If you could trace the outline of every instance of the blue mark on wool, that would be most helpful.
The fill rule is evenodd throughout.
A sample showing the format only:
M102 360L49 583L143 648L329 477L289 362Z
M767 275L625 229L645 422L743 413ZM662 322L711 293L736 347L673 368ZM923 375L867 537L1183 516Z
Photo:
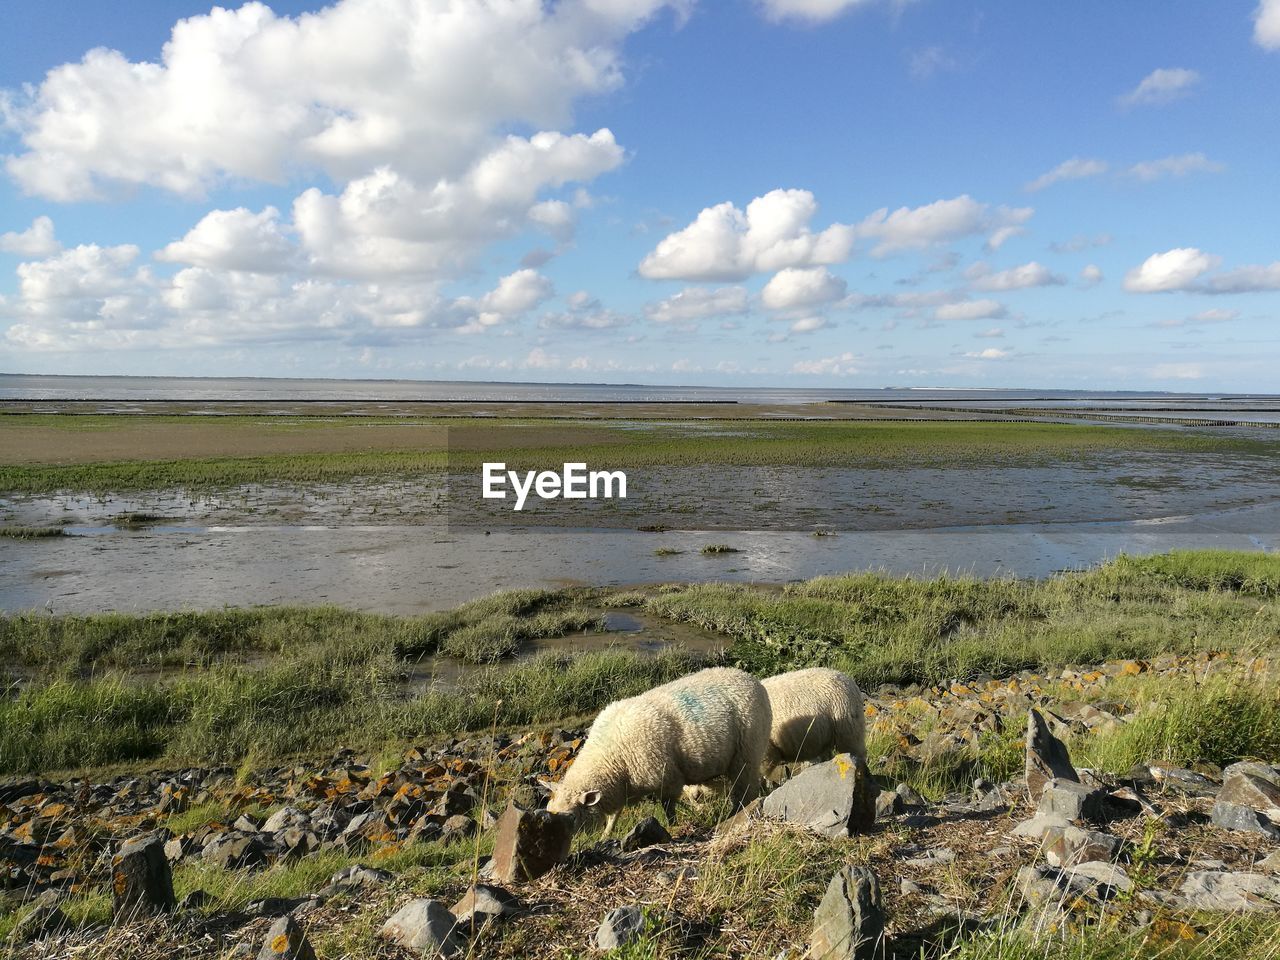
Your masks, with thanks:
M707 718L707 710L698 695L689 690L683 690L675 693L673 698L680 712L687 718L696 723L703 723Z

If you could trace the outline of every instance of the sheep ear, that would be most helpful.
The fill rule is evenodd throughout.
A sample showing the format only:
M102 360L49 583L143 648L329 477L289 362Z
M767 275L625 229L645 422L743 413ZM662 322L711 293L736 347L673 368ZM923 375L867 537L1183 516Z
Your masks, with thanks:
M596 790L584 792L581 799L582 805L587 806L593 806L599 803L602 797L601 791Z

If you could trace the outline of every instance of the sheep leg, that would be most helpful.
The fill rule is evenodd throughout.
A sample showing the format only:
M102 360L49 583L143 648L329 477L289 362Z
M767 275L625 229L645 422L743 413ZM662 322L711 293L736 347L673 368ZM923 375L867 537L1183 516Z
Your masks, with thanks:
M735 804L739 807L744 806L756 798L759 792L761 772L759 762L744 762L740 756L735 758L728 771L730 783L730 794Z
M602 835L602 839L608 838L612 831L618 815L617 813L607 815L604 829Z

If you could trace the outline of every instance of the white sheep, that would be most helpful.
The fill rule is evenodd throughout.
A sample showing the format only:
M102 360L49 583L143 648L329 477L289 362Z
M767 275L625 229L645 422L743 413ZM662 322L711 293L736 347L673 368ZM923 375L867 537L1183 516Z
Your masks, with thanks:
M619 812L626 804L647 796L658 796L669 823L673 821L676 802L686 784L701 784L719 778L728 779L732 798L743 805L759 794L762 763L768 744L771 717L769 700L759 680L734 668L712 668L686 676L637 696L611 703L598 715L579 754L560 783L556 784L547 809L554 813L571 813L578 816L605 815L605 835L609 835Z
M781 763L826 759L835 754L847 752L866 760L865 714L862 694L855 680L842 672L827 668L808 668L778 675L764 680L763 685L769 699L772 714L770 742L766 757L769 768Z

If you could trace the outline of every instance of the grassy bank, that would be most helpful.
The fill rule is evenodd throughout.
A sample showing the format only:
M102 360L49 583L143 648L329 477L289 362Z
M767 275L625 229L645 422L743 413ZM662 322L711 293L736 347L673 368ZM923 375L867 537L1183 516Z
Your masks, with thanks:
M873 575L821 578L779 590L727 585L677 586L632 593L521 591L497 595L445 613L414 617L387 617L326 608L231 610L163 615L17 616L0 620L0 668L13 674L15 694L0 702L0 772L11 773L145 761L205 763L329 750L337 743L364 747L489 727L558 724L712 661L675 651L655 657L608 649L583 655L547 655L512 665L495 663L531 639L599 626L600 608L643 606L649 614L695 623L724 635L728 661L762 674L823 663L846 669L866 687L1051 669L1067 664L1209 650L1274 649L1280 640L1279 557L1208 552L1116 561L1092 572L1062 575L1043 582L944 578L921 580ZM421 693L424 657L446 670L453 660L486 665L464 672L454 688ZM1198 712L1179 729L1193 729L1205 719ZM1272 715L1263 711L1257 728L1270 729Z
M482 428L439 419L333 425L300 418L294 423L281 417L266 430L257 418L174 418L186 436L179 450L159 431L147 433L128 417L27 418L0 418L0 449L66 450L61 463L0 452L0 491L29 494L71 491L98 493L171 488L229 487L250 483L334 481L359 477L402 477L449 469L475 474L482 462L502 459L513 469L548 468L573 460L606 465L611 469L691 465L832 467L867 468L910 465L939 467L1046 463L1121 452L1170 453L1263 458L1274 464L1280 440L1169 430L1044 423L956 422L780 422L767 420L660 422L642 426L584 421L486 419ZM245 431L244 449L256 455L184 455L184 450L236 450L236 430ZM201 443L201 429L216 437L218 443ZM93 438L93 446L75 442L79 434ZM112 441L112 431L127 431L118 444Z

